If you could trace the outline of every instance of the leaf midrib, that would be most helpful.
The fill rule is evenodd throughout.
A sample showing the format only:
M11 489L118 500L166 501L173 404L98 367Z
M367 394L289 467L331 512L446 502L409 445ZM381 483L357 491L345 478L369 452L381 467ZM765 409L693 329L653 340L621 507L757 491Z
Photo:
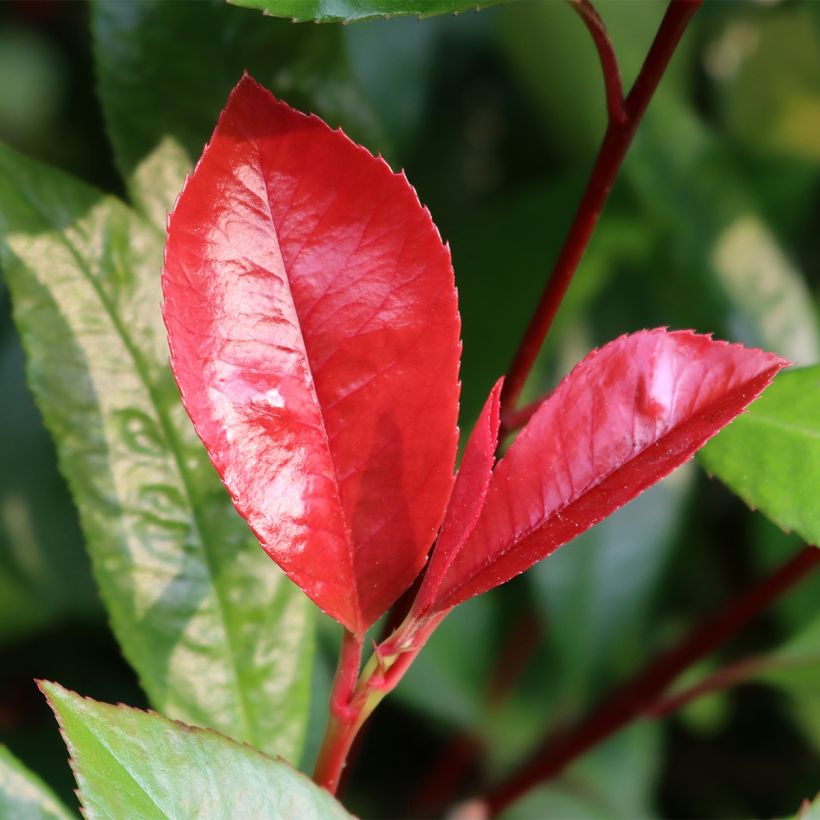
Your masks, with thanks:
M257 140L250 136L246 136L256 150L259 167L259 172L265 193L265 202L268 212L268 216L274 235L277 251L282 262L285 283L295 316L308 370L310 374L310 386L322 424L321 429L333 473L339 508L349 549L349 558L350 578L355 594L355 607L358 627L362 631L367 631L361 626L364 618L355 568L355 545L351 524L348 519L348 513L342 502L342 485L328 431L325 408L319 399L316 386L316 378L302 324L302 318L298 313L290 279L290 273L286 268L279 241L279 233L273 214L271 193L260 146Z
M174 820L157 801L149 789L140 781L135 773L120 758L108 742L94 732L90 726L86 725L89 735L110 757L120 768L131 782L135 784L138 788L157 809L165 820ZM72 757L77 765L78 775L81 767L78 759L79 755L77 745L70 741L66 732L65 740L74 751ZM88 778L83 774L83 778L88 782ZM84 809L86 802L83 798ZM94 791L93 786L89 791ZM81 788L81 799L83 797Z
M213 592L224 634L229 668L241 720L246 736L250 742L255 743L249 716L249 710L240 681L239 671L236 667L232 636L228 624L225 603L220 589L214 578L215 570L210 544L205 535L205 530L193 498L191 479L187 470L171 420L165 412L148 375L148 371L141 354L133 343L113 307L94 278L83 257L62 231L49 227L49 229L67 249L74 259L80 271L98 298L113 327L133 361L137 375L144 386L150 402L155 412L170 452L176 465L184 492L191 511L192 527L201 546L208 570L208 580ZM45 226L50 226L50 222L37 203L20 188L17 192L26 200ZM107 197L103 197L103 202L107 200L117 207L127 207ZM144 221L134 213L134 218Z

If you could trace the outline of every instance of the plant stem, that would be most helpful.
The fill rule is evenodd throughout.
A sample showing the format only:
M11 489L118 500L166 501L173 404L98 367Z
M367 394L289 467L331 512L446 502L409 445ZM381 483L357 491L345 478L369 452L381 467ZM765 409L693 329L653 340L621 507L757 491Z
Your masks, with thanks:
M574 3L592 33L601 58L610 112L609 122L592 171L574 219L538 304L523 337L505 380L501 398L502 427L506 432L511 429L508 420L515 407L567 289L582 258L638 125L680 39L702 0L671 0L668 8L638 76L622 107L613 103L615 83L620 84L615 60L599 18L590 16L588 3ZM613 107L620 116L612 117Z
M680 709L699 697L725 689L733 686L763 669L770 668L769 659L762 656L745 658L727 665L705 678L695 685L667 696L662 696L645 708L643 713L646 718L658 719Z
M624 118L623 101L623 93L618 62L606 28L598 12L589 0L570 0L571 5L579 15L587 27L598 53L602 68L609 121L622 122Z
M359 676L363 642L363 637L345 631L331 695L329 718L315 768L313 779L320 786L335 794L352 745L364 723L379 703L399 682L432 633L445 617L446 613L440 613L421 624L407 621L386 641L377 647ZM407 633L408 625L412 630L412 634Z
M343 634L338 663L331 692L328 722L314 772L314 781L335 795L348 752L358 729L359 710L355 708L354 697L361 661L363 638L345 630Z
M652 661L633 678L617 690L578 724L547 739L530 761L516 774L493 791L485 800L491 814L496 814L518 799L536 785L556 775L577 758L643 714L648 704L652 704L679 674L730 638L757 615L820 565L820 548L806 547L772 574L755 585L717 614L698 625L675 646Z

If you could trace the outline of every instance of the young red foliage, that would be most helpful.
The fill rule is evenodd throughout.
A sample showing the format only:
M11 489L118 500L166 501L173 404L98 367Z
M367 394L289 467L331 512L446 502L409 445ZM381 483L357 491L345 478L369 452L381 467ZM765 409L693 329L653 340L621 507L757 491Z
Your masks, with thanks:
M498 440L500 421L500 394L504 382L501 378L494 386L474 427L463 454L446 514L435 548L418 594L411 609L411 618L421 618L434 608L439 588L447 573L448 569L476 525L485 502L490 483Z
M320 120L292 110L246 76L232 93L210 142L170 216L163 285L173 368L189 413L236 505L271 556L316 603L359 637L418 575L443 517L440 535L408 622L419 630L458 603L508 580L617 509L682 463L753 400L786 362L776 356L687 332L643 331L617 340L588 356L535 412L504 458L493 467L498 436L500 382L494 387L470 439L453 488L458 388L459 323L450 257L429 216L404 178Z
M296 112L246 75L232 92L210 142L170 215L163 282L165 315L174 373L187 409L237 507L271 557L324 610L353 632L361 635L416 577L439 527L452 486L457 437L459 322L450 256L428 214L403 176L315 117Z
M493 471L486 502L474 529L449 561L429 609L440 612L509 580L608 515L680 465L750 403L788 362L777 356L685 331L671 332L659 329L621 337L587 356L538 409Z

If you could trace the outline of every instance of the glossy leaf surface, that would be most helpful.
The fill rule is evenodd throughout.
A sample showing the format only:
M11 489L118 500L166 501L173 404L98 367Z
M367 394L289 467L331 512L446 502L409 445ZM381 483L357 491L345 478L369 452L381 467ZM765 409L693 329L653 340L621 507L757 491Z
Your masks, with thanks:
M433 607L437 593L451 563L476 525L487 495L497 448L500 419L500 395L503 379L495 384L475 425L466 446L456 478L444 521L421 586L412 608L414 615L422 616Z
M76 502L96 578L117 637L155 707L173 717L209 727L293 758L298 756L307 710L313 613L311 604L265 559L243 521L236 514L182 408L167 363L168 353L160 311L161 235L120 202L7 149L0 149L0 261L12 296L15 318L26 351L28 381L57 445L60 463Z
M721 342L686 331L670 332L660 329L621 337L586 357L540 407L493 472L486 503L475 529L449 568L437 596L436 608L445 609L508 580L620 507L681 464L752 401L787 362L774 355Z
M30 771L4 747L0 745L0 817L10 820L68 820L74 816L66 809L47 786L35 774Z
M140 818L146 820L173 818L298 818L306 820L340 820L351 816L326 792L283 761L271 758L248 746L233 741L213 731L195 728L171 721L159 715L123 706L115 706L86 699L54 683L40 684L55 714L68 747L85 815L90 818Z
M702 463L753 508L759 509L782 528L795 531L809 543L820 546L820 505L817 498L820 485L820 365L791 370L781 375L761 399L740 419L712 442L699 456Z
M429 216L403 177L318 119L294 111L246 76L233 92L206 151L184 189L170 219L164 276L165 314L172 354L172 364L186 407L233 499L269 554L318 605L355 633L366 630L418 574L439 525L452 486L458 391L459 324L450 258Z
M229 0L237 5L258 9L270 15L289 18L295 22L347 22L396 16L408 16L425 17L440 14L450 14L466 11L473 11L499 4L506 0Z

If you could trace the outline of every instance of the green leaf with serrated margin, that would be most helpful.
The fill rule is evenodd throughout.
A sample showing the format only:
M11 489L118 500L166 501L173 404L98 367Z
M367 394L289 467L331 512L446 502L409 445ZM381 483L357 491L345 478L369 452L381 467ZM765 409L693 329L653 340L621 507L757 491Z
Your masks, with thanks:
M505 0L228 0L236 5L257 9L271 16L288 18L295 22L349 22L397 16L415 16L420 18L443 14L451 14L467 11L476 11L505 2Z
M183 410L167 364L167 350L160 312L161 234L118 201L5 148L0 148L0 260L12 295L15 318L26 351L28 380L58 449L60 463L76 501L96 577L116 635L155 707L187 722L211 727L294 760L298 756L306 719L312 637L312 606L269 561L233 508Z
M131 199L161 229L193 161L199 156L231 89L246 70L292 105L318 114L334 126L343 126L350 136L374 149L386 150L378 121L351 76L341 31L334 28L296 28L284 21L260 21L258 17L227 5L223 0L199 0L195 2L168 2L164 0L93 0L92 29L97 80L103 112L118 167L126 181ZM203 55L207 55L207 70L203 70Z
M4 747L0 746L0 816L6 820L68 820L74 816L61 803L47 786L33 773L29 770Z
M249 818L256 820L292 818L302 820L342 820L350 817L332 796L281 760L274 759L212 731L199 729L173 722L155 714L123 706L113 706L82 697L54 683L42 683L42 689L56 715L69 750L82 804L88 818L139 818L143 820L196 817L211 820Z
M795 816L795 820L820 820L820 791L815 798L811 801L808 799L804 800L799 808L797 813Z
M698 456L704 466L752 507L758 509L785 530L794 531L810 544L820 545L820 506L817 501L820 484L820 365L785 371L779 376L762 397L703 449Z

